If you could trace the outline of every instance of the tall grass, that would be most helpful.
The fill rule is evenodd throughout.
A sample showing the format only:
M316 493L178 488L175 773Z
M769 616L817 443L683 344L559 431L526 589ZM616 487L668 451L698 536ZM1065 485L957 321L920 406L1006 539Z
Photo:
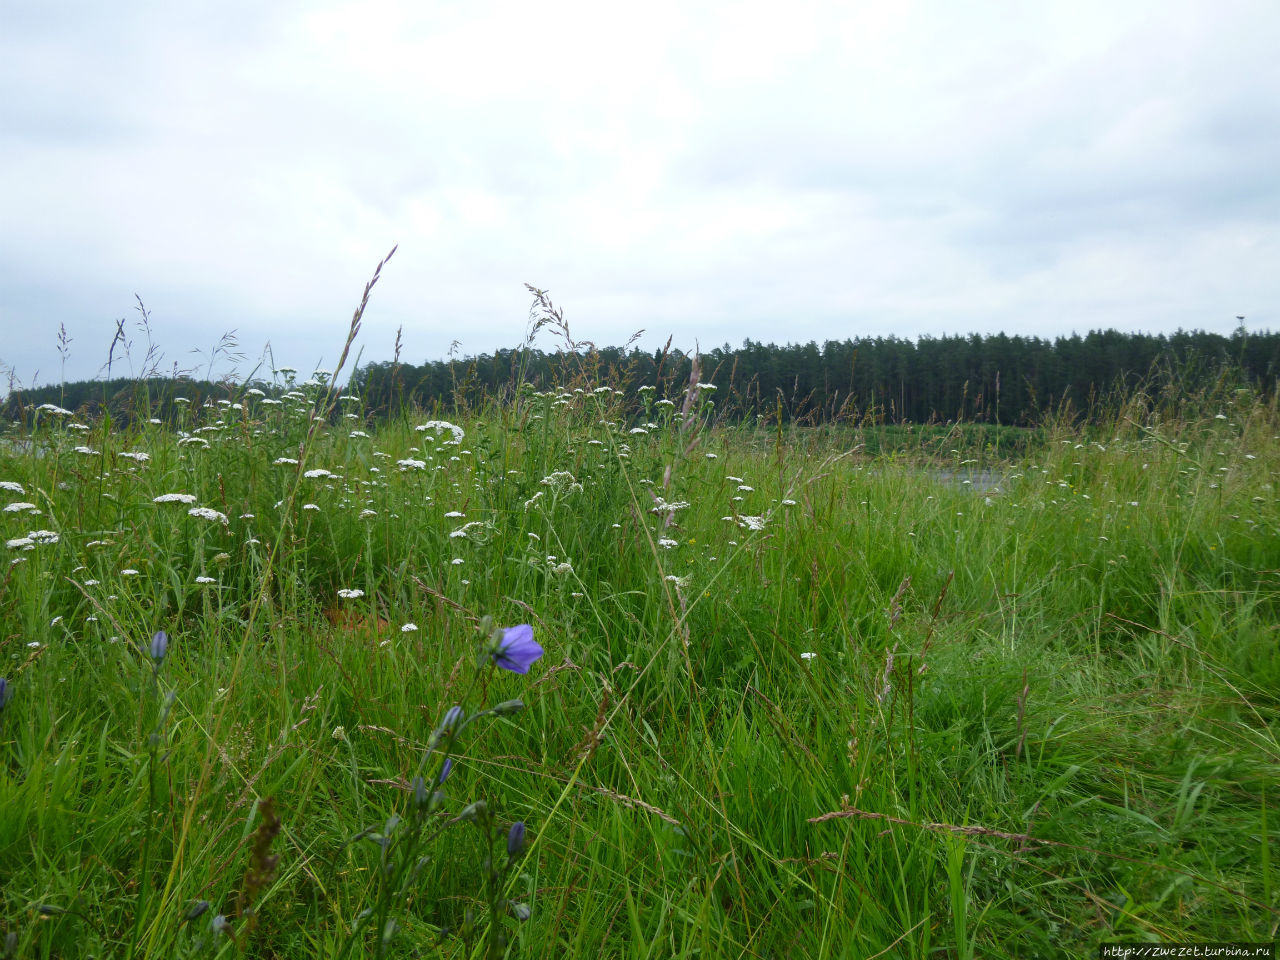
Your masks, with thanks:
M645 394L645 418L626 417L618 386L595 381L589 364L567 363L564 387L474 403L455 425L408 410L381 424L330 375L279 381L283 402L248 394L187 413L180 434L141 419L124 431L46 411L0 458L5 510L6 565L0 579L0 675L0 934L10 956L429 956L812 957L1063 956L1108 940L1271 940L1280 914L1273 872L1277 742L1280 417L1275 408L1223 385L1169 403L1119 397L1086 427L1063 417L1023 447L960 431L941 443L880 431L871 445L850 431L717 423L711 389ZM523 713L488 717L451 742L453 771L431 810L416 778L440 751L445 710L465 701L468 715L519 698ZM530 624L546 652L526 677L492 669L482 654L483 621ZM514 822L527 824L527 843L508 859L500 840ZM410 829L438 834L429 846L397 845ZM159 630L169 638L161 666L148 645Z

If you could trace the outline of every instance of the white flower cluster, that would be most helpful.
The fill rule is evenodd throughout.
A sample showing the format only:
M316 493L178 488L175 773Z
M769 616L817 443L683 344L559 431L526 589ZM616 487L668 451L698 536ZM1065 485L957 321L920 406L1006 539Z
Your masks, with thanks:
M12 550L28 550L39 544L45 544L58 543L60 536L51 530L33 530L26 535L13 540L5 540L4 546Z
M460 443L465 437L465 433L462 428L448 421L432 420L417 426L414 429L419 432L424 432L428 430L435 430L438 432L442 430L447 430L451 432L452 436L452 440L446 441L446 445L455 445Z
M226 515L211 508L203 507L193 507L188 510L188 515L213 522L218 522L224 525L228 525L229 521Z
M153 499L153 503L160 503L177 502L187 504L191 504L195 502L197 498L193 495L181 493L169 493L158 496Z

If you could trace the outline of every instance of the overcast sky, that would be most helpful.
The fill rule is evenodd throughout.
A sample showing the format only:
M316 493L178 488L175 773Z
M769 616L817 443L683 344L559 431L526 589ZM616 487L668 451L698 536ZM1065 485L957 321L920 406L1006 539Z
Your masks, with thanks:
M0 361L26 385L59 381L58 325L71 337L68 380L99 374L119 318L127 318L136 371L145 350L134 294L146 303L165 368L203 366L220 335L234 329L250 366L270 342L277 365L332 368L364 283L381 256L400 244L373 296L359 344L366 360L390 360L399 326L408 363L443 358L455 339L465 355L520 343L530 302L525 281L550 290L577 337L617 346L643 327L643 344L682 346L998 332L1051 336L1107 327L1156 332L1192 327L1230 333L1242 313L1252 329L1276 328L1280 293L1280 8L1274 0L1070 0L807 2L408 2L0 2Z

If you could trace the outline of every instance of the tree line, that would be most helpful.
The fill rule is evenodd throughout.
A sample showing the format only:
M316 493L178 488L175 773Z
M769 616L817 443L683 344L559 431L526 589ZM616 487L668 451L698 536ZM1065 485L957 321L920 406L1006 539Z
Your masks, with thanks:
M1106 330L1048 339L1003 334L906 338L892 336L779 346L747 339L739 349L726 345L699 354L699 380L717 385L716 400L729 417L780 416L786 420L816 422L871 416L889 422L973 421L1014 425L1039 424L1048 412L1069 409L1084 417L1098 403L1141 388L1153 397L1194 393L1224 378L1273 394L1280 371L1280 333L1250 333L1240 327L1230 336L1197 331L1152 335ZM390 410L406 404L444 411L477 403L487 396L510 394L523 382L543 391L561 385L622 387L630 395L639 385L655 385L659 396L675 397L690 381L694 356L681 351L604 348L573 353L515 350L423 364L372 363L358 369L353 382L369 406Z
M738 349L725 345L697 355L697 381L716 384L715 403L729 418L764 417L811 423L870 417L887 423L978 422L1020 426L1039 424L1049 412L1068 410L1084 418L1099 404L1140 389L1153 398L1193 394L1225 379L1273 397L1280 372L1280 333L1251 333L1240 327L1231 336L1197 331L1157 334L1125 333L1109 330L1049 339L1002 334L906 338L892 336L778 346L748 339ZM548 351L529 346L416 364L386 361L357 367L345 389L360 396L374 420L411 408L446 415L516 394L523 384L534 390L614 388L623 390L632 410L639 411L638 387L654 385L658 397L678 398L694 372L695 354L679 350L613 347ZM2 408L9 421L43 403L91 413L107 412L119 423L142 417L176 422L175 398L182 395L194 403L241 400L250 388L278 398L289 388L278 381L239 382L155 377L145 380L81 381L8 394Z

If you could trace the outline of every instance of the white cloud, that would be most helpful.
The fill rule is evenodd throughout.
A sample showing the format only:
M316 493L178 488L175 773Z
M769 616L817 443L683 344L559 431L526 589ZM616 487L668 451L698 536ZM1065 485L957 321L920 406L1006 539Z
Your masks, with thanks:
M471 353L517 342L524 330L525 280L551 289L580 337L617 344L641 326L659 343L673 331L682 345L998 330L1049 335L1097 327L1230 329L1238 312L1258 326L1276 323L1280 139L1280 69L1269 46L1280 12L1267 2L972 4L653 4L634 9L587 3L489 3L99 5L63 3L13 12L0 39L0 174L13 188L0 211L0 360L49 381L59 322L75 337L69 376L92 375L104 359L115 324L142 294L171 361L234 327L251 355L270 339L279 363L333 362L369 270L394 243L402 245L373 298L364 333L365 360L385 358L402 323L410 361L441 356L456 336Z

